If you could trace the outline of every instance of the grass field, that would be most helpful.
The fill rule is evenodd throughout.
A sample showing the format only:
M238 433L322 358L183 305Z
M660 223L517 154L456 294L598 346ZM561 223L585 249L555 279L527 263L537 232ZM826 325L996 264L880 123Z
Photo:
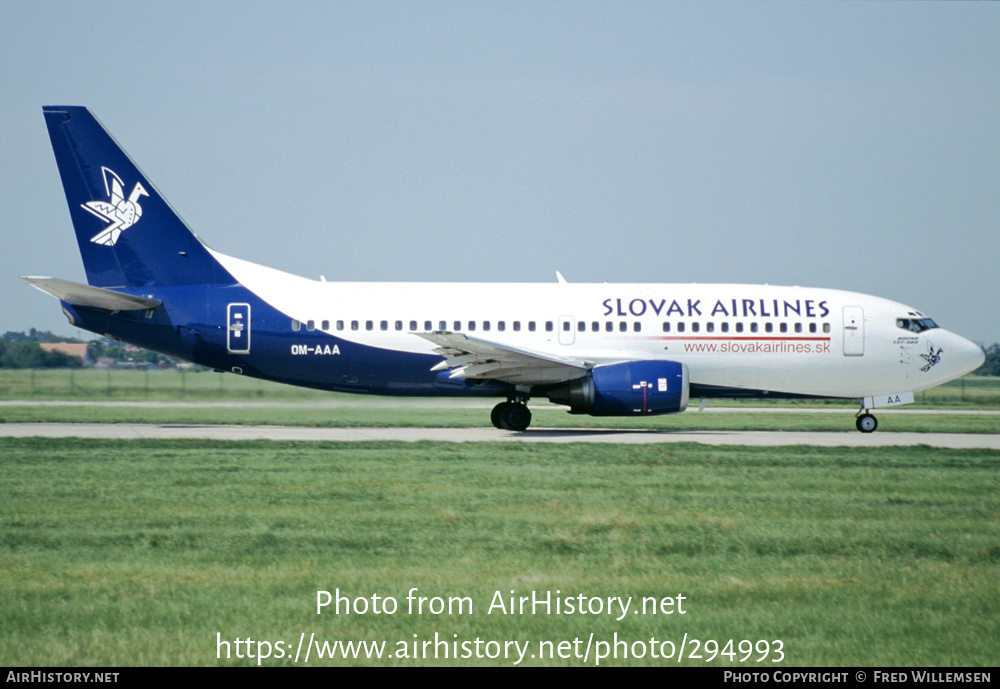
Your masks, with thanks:
M253 664L253 660L217 659L217 639L251 639L289 644L292 656L302 633L321 639L398 643L433 639L532 642L523 664L594 664L598 641L698 640L782 642L785 665L994 665L1000 651L1000 452L929 449L712 448L693 445L645 446L466 444L321 444L0 439L0 656L7 665L180 665ZM684 596L685 615L524 615L486 614L494 593L524 595L560 590L562 596ZM350 597L393 596L401 607L395 615L315 613L316 591L338 589ZM414 586L426 597L469 597L474 607L462 613L406 615L406 594ZM531 658L541 641L581 641L580 649L594 635L589 660ZM513 664L502 656L494 660L326 660L323 664ZM647 656L605 661L601 665L660 664ZM266 665L291 664L288 657L263 661ZM750 659L742 667L776 667Z
M268 642L268 665L291 664L300 639L385 643L393 658L310 659L310 664L512 664L516 658L425 658L424 641L470 643L474 640L531 644L522 664L594 665L602 643L627 640L629 658L604 658L603 665L677 663L649 657L686 638L699 640L695 659L689 644L682 663L771 667L780 639L784 665L991 665L1000 650L1000 452L929 449L712 448L693 445L669 446L108 441L0 439L0 657L7 665L199 665L255 663L236 657L236 638ZM36 402L0 407L0 422L40 421L265 424L337 426L485 426L492 401L390 399L330 394L204 371L0 371L0 399ZM807 413L840 405L807 401L784 413L691 413L643 419L597 419L567 415L562 407L533 402L534 426L690 429L851 430L853 403L837 413ZM494 596L539 595L652 598L684 595L686 614L567 615L486 613ZM913 409L1000 410L1000 379L971 377L918 395ZM881 430L997 433L1000 423L995 415L880 414ZM401 607L395 614L315 614L317 590L339 590L351 598L392 597ZM472 610L407 615L406 595L415 586L424 597L467 598ZM769 658L740 664L742 641L768 642ZM543 642L567 642L571 657L538 657ZM53 401L121 402L121 406L44 406ZM777 406L783 403L754 401L743 406Z

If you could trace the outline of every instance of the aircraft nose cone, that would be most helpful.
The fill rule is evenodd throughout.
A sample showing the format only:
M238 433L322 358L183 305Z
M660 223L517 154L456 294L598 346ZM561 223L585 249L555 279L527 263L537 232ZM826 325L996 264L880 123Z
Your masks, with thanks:
M956 335L954 338L956 342L952 347L953 351L953 359L955 367L960 371L957 375L965 375L976 370L984 364L985 360L985 354L982 348L978 345L966 339Z

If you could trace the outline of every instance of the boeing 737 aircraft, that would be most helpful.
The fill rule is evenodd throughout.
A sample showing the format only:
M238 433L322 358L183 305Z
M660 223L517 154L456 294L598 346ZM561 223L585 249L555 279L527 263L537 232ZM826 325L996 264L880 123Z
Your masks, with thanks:
M89 285L42 277L24 278L36 287L58 298L69 321L77 327L222 371L324 390L387 395L500 397L490 419L499 428L523 432L530 424L529 397L541 397L568 406L571 413L599 416L640 416L684 411L690 398L843 398L859 400L857 429L869 433L877 428L872 409L912 402L914 391L933 387L977 369L985 360L982 349L909 306L860 293L813 288L726 284L570 284L561 278L551 284L344 283L311 280L218 253L197 238L93 115L83 106L48 106L43 109Z

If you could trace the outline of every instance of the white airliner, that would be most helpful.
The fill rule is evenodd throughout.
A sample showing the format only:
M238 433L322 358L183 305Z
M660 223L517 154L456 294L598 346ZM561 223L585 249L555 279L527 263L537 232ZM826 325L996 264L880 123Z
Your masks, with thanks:
M975 370L985 361L982 349L906 305L858 293L814 288L717 284L570 284L561 278L550 284L354 283L315 281L220 254L204 246L87 109L78 106L48 106L43 109L90 285L37 276L24 279L61 300L64 313L78 327L223 371L320 389L385 395L501 397L490 418L496 427L523 432L532 420L527 401L538 396L569 407L569 412L599 416L640 416L684 411L690 398L842 398L859 400L858 429L869 433L877 428L872 409L913 402L913 392L936 386Z

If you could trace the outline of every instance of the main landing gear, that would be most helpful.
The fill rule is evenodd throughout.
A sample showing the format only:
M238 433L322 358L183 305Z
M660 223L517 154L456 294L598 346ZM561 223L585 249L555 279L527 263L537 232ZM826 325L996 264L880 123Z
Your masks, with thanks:
M528 398L512 398L505 402L497 404L491 412L491 421L496 428L505 430L522 431L526 430L531 421L531 413L526 404Z
M878 423L876 418L866 410L862 410L856 418L856 426L859 431L863 433L872 433L877 429Z

